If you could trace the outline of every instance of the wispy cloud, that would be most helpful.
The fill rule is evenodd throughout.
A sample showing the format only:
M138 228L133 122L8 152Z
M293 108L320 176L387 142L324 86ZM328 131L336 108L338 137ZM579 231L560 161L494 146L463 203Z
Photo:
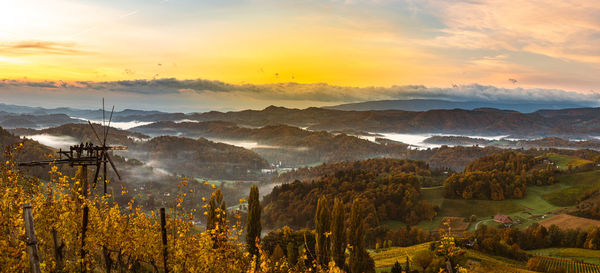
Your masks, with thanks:
M546 55L554 58L600 65L600 51L596 45L600 44L600 6L596 0L568 1L508 1L488 0L466 1L435 1L428 1L426 8L436 13L444 24L442 34L430 40L420 41L428 46L476 49L484 49L522 51Z
M32 40L30 41L22 41L7 43L0 44L0 54L5 55L11 55L15 56L24 55L40 54L63 55L67 55L80 54L87 53L77 48L75 43L58 42L50 41L38 41Z

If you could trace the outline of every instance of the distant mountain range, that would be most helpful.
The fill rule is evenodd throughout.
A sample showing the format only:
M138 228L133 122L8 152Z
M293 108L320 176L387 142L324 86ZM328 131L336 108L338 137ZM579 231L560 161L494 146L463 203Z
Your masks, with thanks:
M537 102L533 101L525 102L521 101L517 102L501 102L479 101L461 101L463 102L431 99L414 99L410 100L383 100L344 104L325 107L322 108L349 111L393 110L414 111L423 111L447 109L458 109L471 110L479 108L491 108L517 111L523 113L529 113L544 109L557 109L576 108L589 107L589 105L578 104L570 102Z
M470 110L458 109L440 109L424 111L387 110L347 111L312 107L304 109L293 109L282 107L270 106L262 110L249 110L226 112L213 111L202 113L168 113L157 111L126 110L114 113L113 121L129 122L133 121L150 123L164 121L171 121L176 123L187 122L223 121L233 123L240 127L263 127L269 125L286 125L303 128L314 131L347 132L400 133L407 134L448 134L490 136L506 135L515 138L535 138L553 136L569 139L591 138L600 136L600 108L586 108L548 109L527 113L510 110L502 110L494 108L478 108ZM68 123L84 123L80 118L102 119L101 110L78 110L69 108L43 109L0 105L0 126L8 128L31 128L38 129L46 127L53 127ZM189 133L199 128L185 128ZM20 113L10 113L5 110L21 111ZM36 113L23 112L27 109ZM159 128L163 131L169 128Z
M101 109L92 110L88 109L77 109L68 107L52 108L33 107L12 105L0 103L0 112L2 112L19 115L41 116L45 115L60 114L66 115L70 117L75 117L96 120L102 120L103 113ZM113 121L121 121L124 117L135 116L149 116L165 114L171 114L165 112L140 110L124 109L126 110L118 111L113 113ZM107 107L105 110L105 117L108 121L111 109ZM185 115L181 113L176 114L177 115ZM128 119L124 120L128 122Z

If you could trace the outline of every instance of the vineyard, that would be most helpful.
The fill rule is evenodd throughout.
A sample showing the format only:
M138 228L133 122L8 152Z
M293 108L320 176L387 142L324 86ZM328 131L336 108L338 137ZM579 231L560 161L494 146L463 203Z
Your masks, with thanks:
M543 272L547 272L578 273L600 273L600 265L597 265L583 262L564 259L551 257L538 256L534 256L528 260L528 268L537 271Z
M281 260L273 260L261 251L260 259L254 259L239 238L242 231L239 221L206 231L192 224L201 212L187 211L180 205L190 191L184 178L178 186L177 204L172 208L161 210L161 218L156 211L142 211L133 198L125 208L111 202L111 195L99 196L91 194L82 194L81 176L69 177L59 172L56 166L52 166L50 172L52 179L44 183L21 173L12 160L12 154L23 147L7 147L5 155L9 160L0 164L0 251L0 271L5 272L219 272L340 272L332 263L325 269L300 262L294 267ZM299 261L306 261L306 255L298 257Z
M421 250L429 249L429 243L424 243L418 245L407 247L394 247L387 249L385 249L379 252L371 254L375 262L376 268L384 268L393 266L396 261L404 263L407 257L411 258L415 253Z

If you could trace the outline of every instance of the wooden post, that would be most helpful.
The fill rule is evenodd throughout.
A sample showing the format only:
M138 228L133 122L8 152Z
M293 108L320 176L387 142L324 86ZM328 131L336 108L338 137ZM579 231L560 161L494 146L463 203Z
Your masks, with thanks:
M89 209L87 205L84 205L83 210L82 232L81 237L81 249L80 253L81 263L81 273L86 272L86 266L85 259L84 261L86 255L85 246L85 241L88 223L88 219Z
M53 241L55 258L57 265L56 263L58 271L62 270L63 264L63 252L62 250L64 246L65 245L61 242L59 240L56 229L52 228L51 232Z
M106 195L107 191L106 185L107 187L107 170L106 161L107 161L104 157L104 151L102 154L102 160L104 164L103 165L103 195Z
M81 239L81 248L80 252L81 266L81 273L86 272L85 255L86 257L85 245L85 241L87 229L89 214L89 209L86 203L83 208L82 222ZM81 199L82 203L85 202L84 198L87 198L88 188L88 180L87 165L82 165L81 173L82 193L81 193L84 199Z
M82 181L80 181L82 184L82 195L85 197L87 197L88 191L88 178L87 165L82 165Z
M102 251L104 258L106 270L107 273L109 273L111 272L112 264L112 259L110 258L110 254L106 246L103 246L102 249Z
M448 273L453 273L453 268L451 263L448 259L448 261L446 261L446 269Z
M26 239L27 249L29 257L30 268L32 273L41 273L40 264L40 260L38 252L37 239L35 234L31 203L27 203L23 205L23 212L26 234Z
M160 208L160 215L162 239L163 249L163 261L164 273L168 273L167 261L168 253L167 246L167 242L166 223L165 208Z

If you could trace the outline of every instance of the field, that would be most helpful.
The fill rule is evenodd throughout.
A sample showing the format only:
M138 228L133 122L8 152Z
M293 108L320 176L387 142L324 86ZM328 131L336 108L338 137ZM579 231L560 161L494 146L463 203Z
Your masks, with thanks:
M486 225L494 224L491 220L495 214L501 213L509 216L514 219L518 219L524 226L544 219L548 213L562 207L554 206L542 198L543 194L559 190L565 186L556 184L549 186L533 186L529 187L527 196L522 199L515 199L499 201L485 200L477 200L447 199L443 197L443 188L422 189L423 198L429 202L437 205L441 208L438 216L431 221L422 221L418 226L424 229L430 230L434 230L441 224L444 217L464 217L468 218L472 215L476 215L478 222L483 220ZM386 222L391 229L404 224L390 222ZM470 231L475 228L475 224L469 226Z
M538 222L547 228L554 224L564 229L582 229L584 230L590 227L600 226L600 220L596 220L585 218L573 216L565 214L561 214L545 220Z
M530 259L540 264L537 270L547 272L554 272L577 273L600 273L600 266L598 265L558 258L539 256L537 256Z
M578 167L587 164L594 163L591 161L575 157L568 156L564 155L561 155L553 153L550 153L545 156L551 161L554 162L559 169L563 170L567 170L569 165L573 167Z
M442 222L439 227L438 225L438 230L441 229L447 229L447 228L444 223L448 223L449 227L450 227L453 234L459 234L467 230L469 227L471 223L467 221L469 219L465 217L443 217Z
M431 221L423 221L417 225L425 230L434 230L439 227L444 217L469 217L476 214L477 221L489 225L496 225L490 220L498 213L504 214L519 222L520 226L527 226L533 223L543 221L553 216L553 211L569 206L574 205L581 195L589 190L600 187L600 171L589 171L585 172L559 175L557 184L545 186L529 186L527 195L521 199L512 199L500 201L480 200L447 199L443 197L443 187L422 188L422 198L433 204L440 206L440 214ZM393 229L404 226L402 222L392 221L384 223ZM570 162L577 158L561 158L562 162ZM474 230L476 225L472 224L468 230Z
M466 255L467 261L466 266L470 272L501 273L499 272L512 272L529 273L534 271L525 270L525 263L523 263L500 257L488 255L474 250L467 250ZM371 253L371 257L374 259L377 272L389 272L394 263L397 261L404 267L407 255L411 259L413 254L421 250L428 248L430 244L426 243L408 247L395 247L376 253Z
M487 273L502 273L506 272L517 273L534 273L534 271L527 270L524 263L497 256L488 255L474 250L467 250L466 256L468 260L466 267L468 270L468 272Z
M600 187L600 171L589 171L578 173L561 175L558 179L559 183L564 186L564 188L544 194L543 196L548 202L557 206L570 206L575 205L579 198L586 192Z
M539 249L527 251L528 253L541 256L546 256L551 257L562 258L572 260L582 261L587 263L600 265L600 250L595 250L575 248L547 248L545 249Z
M394 247L375 253L371 253L371 257L374 259L376 268L379 272L383 270L390 272L389 271L396 261L400 263L404 266L407 256L410 258L417 252L421 250L429 248L429 243L426 243L408 247Z

